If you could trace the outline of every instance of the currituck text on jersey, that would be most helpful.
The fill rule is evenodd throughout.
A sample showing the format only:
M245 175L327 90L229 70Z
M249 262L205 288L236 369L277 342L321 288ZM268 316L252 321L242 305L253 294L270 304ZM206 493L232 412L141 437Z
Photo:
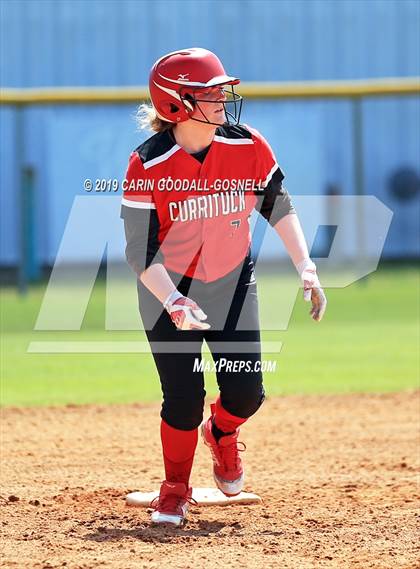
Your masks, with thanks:
M246 209L244 192L238 192L234 191L229 193L221 193L205 195L197 197L192 197L182 201L172 201L168 203L170 219L174 222L184 222L204 218L210 218L240 212Z

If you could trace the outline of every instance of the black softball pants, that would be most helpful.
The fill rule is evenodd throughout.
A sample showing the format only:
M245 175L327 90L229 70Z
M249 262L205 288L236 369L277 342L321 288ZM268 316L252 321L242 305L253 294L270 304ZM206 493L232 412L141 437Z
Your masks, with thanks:
M205 331L197 330L181 331L176 328L156 297L137 279L139 309L160 379L163 396L161 416L170 426L182 430L196 429L202 421L205 395L203 370L198 368L203 340L207 343L216 367L216 376L223 408L236 417L247 418L256 412L264 400L263 378L260 370L261 352L257 290L253 262L249 252L243 262L229 274L211 283L207 283L168 271L170 276L180 292L195 301L206 314L210 329Z

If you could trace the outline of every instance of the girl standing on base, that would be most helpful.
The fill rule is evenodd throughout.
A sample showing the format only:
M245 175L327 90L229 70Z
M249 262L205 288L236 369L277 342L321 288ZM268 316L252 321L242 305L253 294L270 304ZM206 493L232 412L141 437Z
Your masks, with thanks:
M152 522L183 525L193 493L189 482L200 424L204 442L211 451L215 484L228 496L240 494L244 483L244 470L240 456L239 427L258 410L264 400L257 290L250 245L249 218L254 207L273 226L282 239L303 283L305 300L312 301L311 317L319 322L325 310L326 300L308 251L298 218L282 182L284 176L269 145L259 132L239 122L242 99L234 90L240 79L227 75L220 60L210 50L191 48L165 55L153 65L149 82L152 107L141 106L142 120L156 133L137 148L131 155L124 185L121 215L125 225L127 261L136 273L140 312L159 375L163 394L161 417L161 436L165 474L152 515ZM211 416L203 423L204 397L204 375L200 365L203 339L209 345L215 365L220 395L211 407Z

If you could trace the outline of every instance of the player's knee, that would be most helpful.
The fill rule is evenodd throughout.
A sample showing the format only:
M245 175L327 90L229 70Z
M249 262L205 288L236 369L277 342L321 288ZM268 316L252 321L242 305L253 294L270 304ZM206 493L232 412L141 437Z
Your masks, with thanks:
M221 399L223 407L231 414L242 418L248 418L255 414L261 406L265 398L264 388L261 381L256 383L247 385L243 385L234 393L222 394Z
M201 423L203 419L204 403L204 397L200 398L190 399L177 399L165 398L162 405L161 416L164 421L174 428L182 430L192 430L198 427Z

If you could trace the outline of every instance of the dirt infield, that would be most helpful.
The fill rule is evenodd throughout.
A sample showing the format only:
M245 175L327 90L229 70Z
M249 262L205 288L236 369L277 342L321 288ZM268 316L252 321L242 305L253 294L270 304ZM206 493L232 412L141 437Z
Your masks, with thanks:
M25 568L94 568L98 567L194 569L245 568L410 568L419 567L418 532L419 519L417 475L419 471L419 394L412 392L388 395L302 396L268 399L260 411L242 430L241 437L247 444L245 459L247 478L246 488L263 496L263 505L192 508L186 528L169 530L149 527L147 510L125 506L123 498L128 491L158 488L162 475L159 433L159 405L141 405L98 407L92 406L38 409L7 409L2 411L2 566ZM193 485L211 486L210 455L200 442L193 474Z

